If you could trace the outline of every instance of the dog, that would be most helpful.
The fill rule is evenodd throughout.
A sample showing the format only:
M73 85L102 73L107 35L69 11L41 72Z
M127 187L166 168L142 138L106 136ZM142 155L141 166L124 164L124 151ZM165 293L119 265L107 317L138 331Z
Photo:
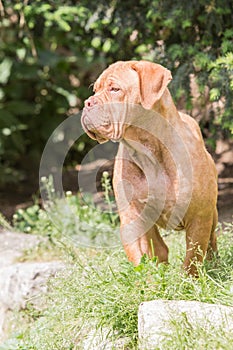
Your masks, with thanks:
M120 224L121 240L128 259L135 265L139 264L144 253L150 258L157 256L157 263L168 263L168 248L159 232L159 227L166 229L186 230L186 254L183 265L184 269L193 276L198 276L197 267L205 257L209 259L217 252L217 242L215 230L218 219L217 206L217 174L214 162L205 147L199 126L193 118L186 114L177 111L170 93L167 87L172 78L170 71L161 65L147 61L118 61L110 66L99 76L94 85L94 95L86 100L81 119L84 131L93 139L101 143L109 141L120 142L114 166L113 186L120 218Z

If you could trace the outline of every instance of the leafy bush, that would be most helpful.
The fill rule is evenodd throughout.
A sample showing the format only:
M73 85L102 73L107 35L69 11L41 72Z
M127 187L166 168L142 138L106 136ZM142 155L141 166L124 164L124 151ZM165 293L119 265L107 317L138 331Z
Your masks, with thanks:
M46 204L46 210L42 209L36 204L26 209L21 209L17 210L13 217L14 227L21 232L43 235L49 238L52 242L59 240L61 243L63 240L68 241L75 246L93 247L97 248L119 246L119 225L118 215L110 212L96 207L92 199L88 196L84 198L80 195L73 195L68 191L66 198L62 199L54 198Z

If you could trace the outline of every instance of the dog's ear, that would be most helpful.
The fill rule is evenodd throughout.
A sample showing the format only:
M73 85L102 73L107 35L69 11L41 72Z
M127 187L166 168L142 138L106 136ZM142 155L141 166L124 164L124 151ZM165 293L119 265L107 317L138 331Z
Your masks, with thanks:
M172 76L170 71L164 67L158 64L153 63L148 61L140 61L136 62L134 61L131 67L138 73L140 85L141 102L142 106L146 109L151 109L156 102L161 98L167 86L172 79Z

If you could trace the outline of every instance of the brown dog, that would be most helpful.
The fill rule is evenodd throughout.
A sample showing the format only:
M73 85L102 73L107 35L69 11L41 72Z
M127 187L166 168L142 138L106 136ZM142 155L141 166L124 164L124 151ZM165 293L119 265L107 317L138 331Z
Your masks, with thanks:
M128 259L135 264L139 263L142 256L146 254L150 257L157 256L159 262L168 262L168 248L159 233L157 226L179 230L186 229L186 256L184 262L184 268L193 275L197 275L196 262L202 262L206 254L210 258L213 252L217 252L215 229L217 221L216 203L217 199L217 176L214 163L204 145L199 127L193 118L177 111L167 87L172 78L170 71L160 65L145 61L117 62L106 69L97 80L94 85L95 94L85 101L85 106L82 116L82 125L87 134L101 143L110 140L119 142L119 147L115 162L113 183L121 222L121 237Z

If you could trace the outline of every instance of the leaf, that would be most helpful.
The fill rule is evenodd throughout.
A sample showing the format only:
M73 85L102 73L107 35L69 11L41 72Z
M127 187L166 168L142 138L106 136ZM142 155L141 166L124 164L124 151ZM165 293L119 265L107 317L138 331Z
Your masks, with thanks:
M71 31L71 26L65 21L60 19L58 22L59 25L61 29L62 29L67 32Z
M2 129L2 133L4 136L8 136L12 134L10 133L12 133L10 128L4 128Z
M143 44L139 45L136 49L135 52L139 54L142 54L148 51L148 49L147 45Z
M188 28L192 26L192 24L190 20L187 19L183 21L182 24L182 28L184 29Z
M14 100L16 101L11 101L6 104L6 109L15 115L26 115L34 113L34 104L24 101Z
M108 52L110 51L112 44L112 43L111 39L106 39L106 41L104 43L102 48L103 52L107 53Z
M3 99L5 95L4 90L0 88L0 100L2 100Z
M16 125L18 124L18 121L12 113L5 109L0 109L0 128L9 127L7 126Z
M96 37L92 39L91 44L95 49L96 47L96 49L100 47L101 43L101 38L100 37Z
M59 94L65 97L67 100L70 106L73 107L77 104L77 99L76 95L73 94L66 90L61 87L53 86L53 89Z
M1 64L0 65L0 83L5 84L8 82L11 72L12 64L13 64L11 60L9 58L5 58Z
M217 88L212 88L210 91L210 99L211 101L215 101L219 99L220 95L220 90Z
M26 49L24 48L20 48L16 50L16 53L19 59L19 60L23 60L25 58L26 54Z
M25 140L22 135L21 133L15 132L17 133L13 133L11 134L11 138L12 140L14 145L19 152L23 153L25 150Z

